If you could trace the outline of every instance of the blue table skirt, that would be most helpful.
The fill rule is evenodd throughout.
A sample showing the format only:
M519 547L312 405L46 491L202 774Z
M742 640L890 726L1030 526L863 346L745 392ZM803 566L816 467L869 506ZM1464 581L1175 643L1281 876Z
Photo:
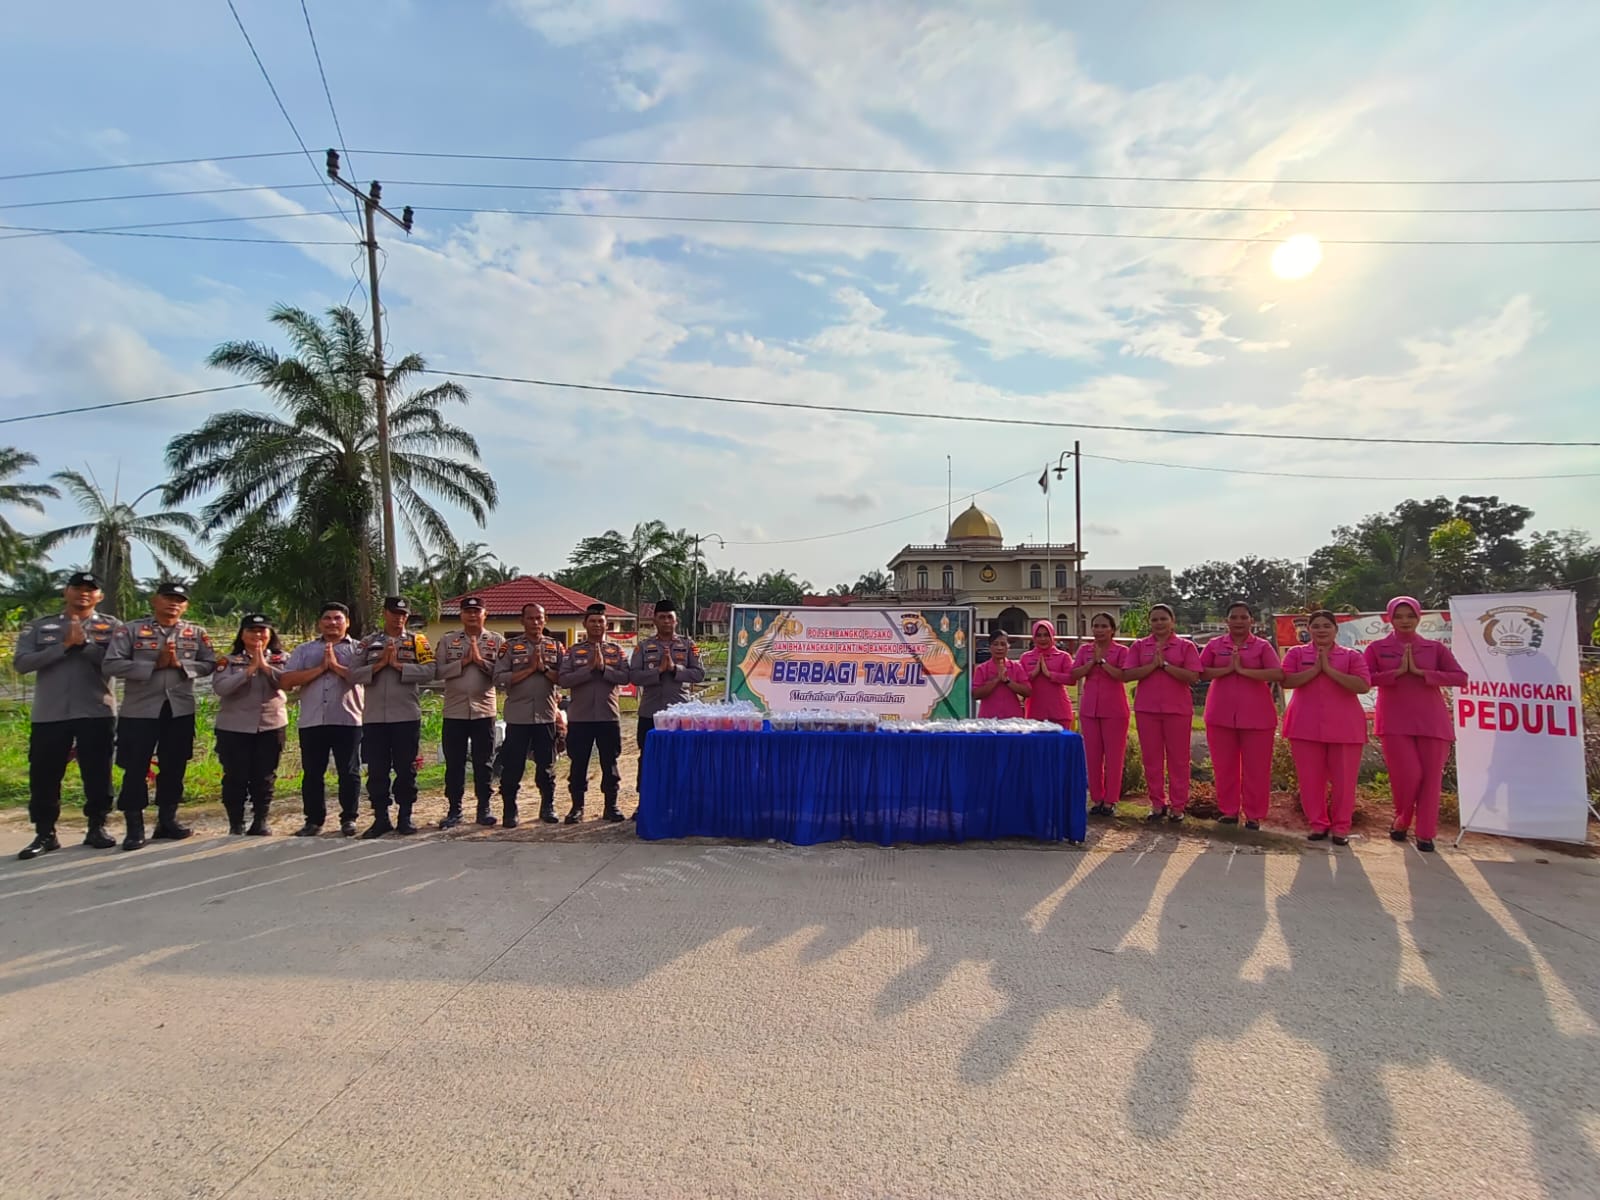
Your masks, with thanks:
M1014 837L1082 842L1087 828L1087 776L1081 738L1075 733L982 734L793 732L698 732L656 730L649 735L636 828L643 839L707 836L808 844L845 839L889 845L898 842L943 842Z

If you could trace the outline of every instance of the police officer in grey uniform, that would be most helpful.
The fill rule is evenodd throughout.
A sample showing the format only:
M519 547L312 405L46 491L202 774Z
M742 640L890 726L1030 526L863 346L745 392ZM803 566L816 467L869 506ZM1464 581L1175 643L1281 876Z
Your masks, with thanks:
M555 824L554 795L556 780L554 765L559 735L558 687L562 645L544 634L546 613L542 606L532 602L522 609L523 632L507 639L495 664L495 685L506 692L504 713L507 729L502 749L501 788L503 826L513 829L518 823L517 797L530 751L535 761L535 782L540 798L539 821Z
M84 812L89 826L83 844L102 850L117 845L103 827L112 807L112 771L116 708L112 689L100 671L109 641L122 622L95 609L103 595L99 580L90 572L76 572L67 579L64 612L25 624L15 645L13 667L20 674L39 673L32 707L29 746L30 817L37 836L17 857L26 860L60 848L55 827L60 814L62 782L74 745L84 794Z
M217 754L222 766L222 798L233 835L267 836L271 832L268 822L278 765L286 740L287 702L282 683L288 661L278 635L267 615L256 613L246 615L227 656L222 659L211 685L218 699L215 727ZM244 820L247 803L253 818L247 831Z
M639 643L632 656L630 667L631 680L640 690L636 739L640 755L637 781L642 783L644 757L648 735L654 729L654 716L663 709L688 699L691 685L703 682L705 673L698 655L698 648L690 638L677 636L677 610L675 602L669 598L660 600L655 607L656 635Z
M385 597L382 629L367 636L358 645L350 681L365 688L362 741L362 753L368 767L367 789L375 821L360 837L370 840L394 831L406 836L417 831L411 819L417 793L415 764L420 742L421 710L417 686L434 678L433 655L424 633L408 630L409 603L403 596ZM398 805L398 822L391 823L389 809L391 794Z
M145 845L144 811L149 802L147 775L154 758L159 764L156 788L157 822L152 837L180 841L193 831L177 822L177 810L182 800L186 769L193 752L195 729L194 679L211 675L217 667L217 653L204 629L183 619L189 596L183 583L161 582L152 601L153 613L118 627L111 638L102 666L105 677L124 679L123 703L117 726L117 764L125 771L117 803L127 822L123 850L133 850Z
M493 790L491 767L497 710L494 669L505 639L484 629L485 613L482 599L471 595L461 601L460 614L463 628L442 635L436 653L436 678L444 682L442 734L447 814L440 822L441 830L461 825L467 759L470 752L477 809L476 824L488 827L497 824L491 809Z
M576 643L564 657L558 682L570 690L568 744L570 763L568 786L572 805L565 819L567 824L579 823L583 817L589 760L593 750L599 750L606 821L617 822L624 820L617 806L620 778L618 764L621 748L620 714L616 689L630 681L627 659L620 645L606 640L606 605L594 604L585 609L585 640Z

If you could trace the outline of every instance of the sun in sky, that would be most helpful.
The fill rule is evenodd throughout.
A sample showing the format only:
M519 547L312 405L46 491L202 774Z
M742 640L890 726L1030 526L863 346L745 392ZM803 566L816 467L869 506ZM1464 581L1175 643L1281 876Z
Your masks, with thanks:
M1271 257L1271 268L1274 274L1282 279L1289 280L1301 279L1311 274L1322 261L1322 249L1317 237L1307 234L1297 234L1278 244Z

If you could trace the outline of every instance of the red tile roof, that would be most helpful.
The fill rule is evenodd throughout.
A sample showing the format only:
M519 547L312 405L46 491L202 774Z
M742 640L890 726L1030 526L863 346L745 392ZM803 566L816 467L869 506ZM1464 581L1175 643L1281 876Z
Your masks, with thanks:
M701 608L699 614L699 621L703 623L727 623L731 617L731 604L727 602L714 602Z
M519 616L524 605L534 603L543 605L548 617L569 616L583 616L588 605L596 603L595 599L542 577L522 576L514 580L480 589L447 599L441 604L441 617L457 617L460 613L460 601L470 595L483 599L487 616L497 618ZM633 614L607 603L606 616L613 618L630 618Z

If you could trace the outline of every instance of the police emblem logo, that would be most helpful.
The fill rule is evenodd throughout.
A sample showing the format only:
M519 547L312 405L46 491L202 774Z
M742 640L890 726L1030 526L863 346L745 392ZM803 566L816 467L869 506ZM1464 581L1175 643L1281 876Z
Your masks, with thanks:
M1543 643L1545 615L1530 606L1508 605L1487 610L1480 616L1481 634L1488 652L1508 657L1538 654Z

